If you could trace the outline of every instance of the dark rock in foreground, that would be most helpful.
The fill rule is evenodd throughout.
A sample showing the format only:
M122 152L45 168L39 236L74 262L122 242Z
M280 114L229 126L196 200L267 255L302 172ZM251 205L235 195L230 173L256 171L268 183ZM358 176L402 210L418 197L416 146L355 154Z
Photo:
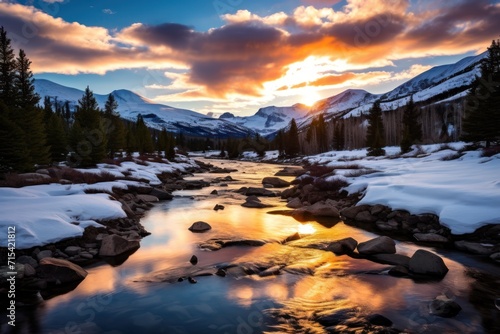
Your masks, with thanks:
M77 265L73 263L63 259L51 258L43 258L39 263L37 270L38 275L42 278L49 283L58 284L62 284L78 282L82 281L87 275L87 273L84 269Z
M198 221L198 222L193 223L191 227L189 227L189 229L191 232L198 233L202 233L207 231L211 229L211 226L207 223L202 221Z
M104 256L111 257L116 256L138 249L140 245L139 241L133 240L128 240L120 236L115 234L106 236L102 240L101 249L100 247L99 254L100 256Z
M396 253L395 243L394 240L386 236L381 236L359 244L357 247L359 253L363 255L384 254L392 254Z
M447 318L453 317L457 315L462 309L459 304L454 301L443 295L440 295L430 303L429 308L429 312L434 315Z
M436 277L441 278L445 276L448 271L448 269L441 257L428 251L424 250L417 250L411 258L409 262L409 268L412 273L416 274Z
M262 180L262 185L263 183L264 187L269 186L276 188L285 188L290 186L290 182L284 180L277 177L266 177Z

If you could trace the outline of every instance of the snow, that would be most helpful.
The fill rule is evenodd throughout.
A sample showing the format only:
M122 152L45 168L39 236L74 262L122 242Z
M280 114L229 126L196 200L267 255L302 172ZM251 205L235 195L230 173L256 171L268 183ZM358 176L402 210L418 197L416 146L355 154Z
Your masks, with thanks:
M86 194L87 190L111 192L113 188L127 189L129 185L135 185L148 184L142 182L127 180L118 180L91 184L52 184L29 186L18 188L0 187L0 229L5 236L9 227L15 227L16 249L27 249L37 246L41 246L69 238L77 237L82 235L86 227L91 226L104 227L97 222L100 221L127 217L119 201L112 199L107 193L100 193ZM104 171L112 171L123 176L123 172L131 173L131 176L146 179L150 185L160 184L157 174L164 172L186 171L186 169L195 165L194 160L187 159L179 163L170 162L166 163L152 162L146 162L146 166L133 162L123 162L120 166L101 164L93 169L80 169L79 171L89 173L100 173ZM7 238L1 238L0 247L8 247Z
M345 189L350 193L363 192L363 197L358 204L383 204L395 210L406 210L413 214L433 213L439 216L442 224L450 228L453 234L470 233L482 226L491 223L500 223L500 173L500 154L487 158L481 157L479 151L469 151L456 160L443 161L465 145L461 143L453 143L444 149L439 145L429 145L421 147L423 154L416 158L417 150L405 155L407 157L394 157L400 150L395 147L386 147L387 156L394 155L390 159L386 157L366 157L366 150L331 152L307 158L310 163L336 166L356 163L364 168L376 170L377 172L356 177L346 177L350 185Z

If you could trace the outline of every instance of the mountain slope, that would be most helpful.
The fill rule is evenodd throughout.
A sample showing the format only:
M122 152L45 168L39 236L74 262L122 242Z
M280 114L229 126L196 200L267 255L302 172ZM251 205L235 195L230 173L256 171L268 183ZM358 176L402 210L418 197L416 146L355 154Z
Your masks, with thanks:
M121 117L130 121L135 121L140 113L143 116L144 120L149 127L159 129L165 128L169 131L174 132L182 132L187 135L209 137L214 136L222 138L233 137L244 137L253 132L249 129L222 119L214 119L202 114L189 110L176 108L160 104L155 103L133 92L126 90L116 90L112 92L118 104L118 111ZM35 91L43 98L44 96L57 97L58 101L62 103L68 101L72 110L78 104L78 100L82 97L83 91L73 88L66 87L50 81L42 79L35 79ZM103 108L108 95L94 94L99 106Z

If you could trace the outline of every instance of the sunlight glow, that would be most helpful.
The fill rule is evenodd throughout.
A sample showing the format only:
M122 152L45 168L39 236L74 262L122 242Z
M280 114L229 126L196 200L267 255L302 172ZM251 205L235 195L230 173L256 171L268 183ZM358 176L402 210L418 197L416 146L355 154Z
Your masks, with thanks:
M316 102L321 99L321 97L317 90L310 86L306 86L302 91L300 99L300 102L308 106L311 106Z
M310 235L315 233L316 231L316 229L311 225L313 224L299 224L298 229L298 233L301 235Z

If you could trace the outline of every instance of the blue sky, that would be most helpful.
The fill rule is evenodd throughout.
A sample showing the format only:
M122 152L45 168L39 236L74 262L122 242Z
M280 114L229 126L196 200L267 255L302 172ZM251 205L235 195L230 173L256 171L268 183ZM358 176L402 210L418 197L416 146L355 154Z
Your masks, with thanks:
M37 78L45 78L61 84L81 89L88 85L95 93L106 94L116 89L129 89L157 102L202 112L219 114L227 111L243 115L254 114L259 107L270 105L291 105L298 102L308 104L350 88L365 89L374 93L383 93L433 66L455 62L464 57L482 52L499 33L500 5L493 0L457 0L442 2L419 0L295 0L283 1L243 0L132 1L126 0L57 0L7 1L0 1L0 20L16 48L23 48L33 63L32 68Z

